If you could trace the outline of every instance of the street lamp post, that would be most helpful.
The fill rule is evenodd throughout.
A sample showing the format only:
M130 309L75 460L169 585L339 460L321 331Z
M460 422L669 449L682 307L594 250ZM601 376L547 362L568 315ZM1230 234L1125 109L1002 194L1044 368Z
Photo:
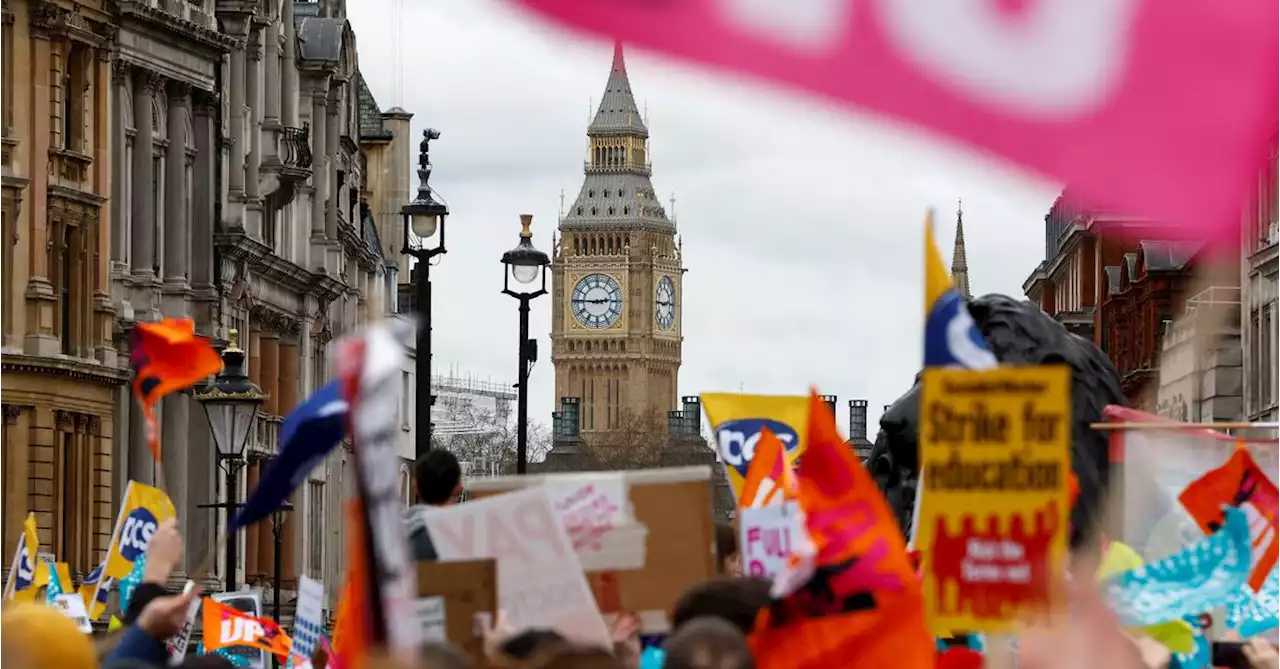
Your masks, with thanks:
M519 350L517 432L517 474L526 474L528 459L527 446L528 380L530 368L537 358L537 341L529 338L529 312L531 300L547 293L545 268L550 264L549 256L532 246L532 214L522 214L520 218L522 227L518 245L503 254L501 261L504 265L504 288L502 292L519 300ZM533 284L540 279L539 286L535 291ZM518 285L513 289L511 280Z
M245 369L246 353L238 347L238 330L230 329L228 347L220 354L225 367L204 390L195 394L195 398L204 408L216 450L218 466L225 472L226 498L222 503L201 505L201 508L225 508L228 527L238 508L238 471L244 464L243 455L260 407L266 397L258 386L249 379ZM225 591L234 591L238 551L238 532L231 532L226 543L226 562Z
M273 561L273 619L279 624L281 620L281 606L280 593L282 586L282 543L285 517L286 513L293 510L293 505L286 501L282 506L271 513L271 521L274 546ZM273 656L273 666L279 668L279 659Z
M429 183L432 168L429 158L429 142L440 137L439 130L425 129L420 144L418 175L419 187L416 199L400 208L403 219L403 253L416 259L419 272L415 288L416 308L423 321L417 331L415 359L416 386L415 411L415 458L422 458L431 448L431 407L434 403L431 387L431 286L429 278L430 259L445 252L445 221L449 213L446 205L434 199ZM427 243L439 231L436 246L431 246Z

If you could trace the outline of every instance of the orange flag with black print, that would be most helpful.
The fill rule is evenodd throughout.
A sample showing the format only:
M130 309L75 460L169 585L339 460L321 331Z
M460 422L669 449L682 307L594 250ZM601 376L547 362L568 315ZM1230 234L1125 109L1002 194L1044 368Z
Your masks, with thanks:
M173 392L188 388L201 380L222 370L223 364L218 352L212 348L207 338L195 335L193 321L188 318L167 318L157 323L136 323L131 337L130 364L134 374L131 390L143 409L149 446L156 461L161 461L161 448L155 418L155 406L161 398Z
M807 536L802 547L775 581L773 605L761 613L750 639L760 669L808 669L854 667L861 669L920 669L933 668L935 643L926 623L921 587L911 565L898 524L877 486L840 436L830 407L814 392L810 402L807 447L797 473L798 497Z

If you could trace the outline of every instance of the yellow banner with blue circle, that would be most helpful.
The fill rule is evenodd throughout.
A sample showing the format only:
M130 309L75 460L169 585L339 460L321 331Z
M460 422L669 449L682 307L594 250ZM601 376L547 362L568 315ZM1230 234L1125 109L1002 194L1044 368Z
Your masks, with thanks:
M808 396L787 396L710 393L700 395L703 409L711 426L719 458L724 466L735 498L741 495L745 477L759 441L761 429L766 427L783 443L789 462L794 463L806 446L809 400Z

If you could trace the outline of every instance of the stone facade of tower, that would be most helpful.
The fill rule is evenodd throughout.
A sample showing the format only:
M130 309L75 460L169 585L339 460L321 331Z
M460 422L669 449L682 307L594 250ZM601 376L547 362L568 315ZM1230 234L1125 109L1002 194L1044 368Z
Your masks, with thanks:
M588 131L589 149L581 191L561 220L553 264L552 361L555 367L557 397L578 399L578 421L583 441L600 442L644 424L665 438L668 414L678 403L677 380L681 359L682 260L675 226L654 192L648 155L648 131L634 100L620 44L615 51L606 91Z

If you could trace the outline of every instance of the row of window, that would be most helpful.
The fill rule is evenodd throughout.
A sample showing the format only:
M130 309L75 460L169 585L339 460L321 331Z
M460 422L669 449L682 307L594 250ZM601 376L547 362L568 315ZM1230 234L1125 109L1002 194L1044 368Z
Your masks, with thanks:
M631 245L630 234L588 234L584 235L572 235L573 250L575 255L611 255L622 252Z
M1276 370L1278 362L1277 357L1277 302L1271 301L1251 311L1248 327L1249 366L1253 373L1248 374L1249 405L1247 409L1250 415L1255 415L1277 405L1277 381Z
M48 519L52 524L47 535L48 543L42 543L39 551L56 555L59 561L69 562L74 569L81 572L101 558L99 547L104 551L109 537L94 537L95 515L104 516L100 503L111 501L94 498L101 489L94 485L94 453L102 450L99 437L89 426L99 424L86 415L56 412L52 450L48 460L33 458L32 473L47 465L50 487L30 488L29 495L48 495ZM30 426L21 424L17 417L25 412L29 420L33 419L30 407L4 406L5 417L0 438L4 451L28 447ZM12 514L4 514L3 537L21 531L7 524ZM29 476L29 471L6 471L7 476Z
M583 378L580 383L580 389L582 400L582 428L587 430L600 429L610 429L621 427L622 407L622 387L620 375L606 378Z

